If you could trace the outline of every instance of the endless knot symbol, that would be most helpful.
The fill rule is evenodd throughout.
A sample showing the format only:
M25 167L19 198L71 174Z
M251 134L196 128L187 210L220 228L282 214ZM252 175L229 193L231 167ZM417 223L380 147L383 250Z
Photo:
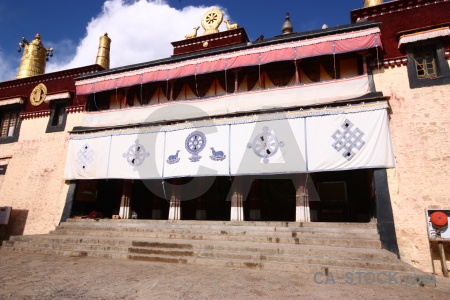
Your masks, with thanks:
M347 119L342 123L341 127L344 131L337 130L331 137L336 141L331 145L336 151L340 152L344 149L341 155L349 161L357 154L353 149L360 150L365 145L365 141L361 140L365 133L358 128L353 129L354 124Z
M88 144L86 144L78 151L77 156L77 158L76 163L81 166L83 170L86 170L89 164L93 161L94 157L94 152Z

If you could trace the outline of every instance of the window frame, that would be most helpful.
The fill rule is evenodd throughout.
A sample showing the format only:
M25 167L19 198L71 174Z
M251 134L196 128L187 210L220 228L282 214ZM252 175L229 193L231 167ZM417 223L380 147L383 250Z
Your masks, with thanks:
M66 124L67 120L67 111L66 109L68 105L68 101L66 98L65 100L57 101L52 101L51 104L51 111L50 116L46 130L46 133L59 132L64 131L65 129ZM57 124L53 125L56 118L59 118L60 114L56 114L62 110L62 112L63 110L61 123L57 122Z
M448 84L450 84L450 69L445 57L445 50L442 42L440 38L434 38L436 39L431 39L408 44L406 48L407 56L407 64L409 83L411 89L425 87ZM434 59L434 68L437 76L424 76L421 78L418 73L417 64L418 66L417 58L419 53L424 53L424 49L433 53Z
M19 137L22 120L20 116L22 109L16 106L11 106L9 107L1 108L0 111L0 144L3 144L17 142ZM14 132L15 133L11 136L7 135L8 136L2 136L4 117L6 114L10 114L12 113L16 113L16 122Z

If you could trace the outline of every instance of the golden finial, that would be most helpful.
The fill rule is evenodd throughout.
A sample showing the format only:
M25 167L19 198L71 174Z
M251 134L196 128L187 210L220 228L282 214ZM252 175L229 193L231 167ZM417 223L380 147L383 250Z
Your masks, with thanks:
M282 33L285 34L291 34L293 31L293 26L290 20L290 18L289 13L286 13L285 20L285 21L282 27Z
M19 43L19 47L18 52L21 52L22 47L24 49L18 73L16 77L17 79L22 78L44 74L45 72L46 61L48 61L48 56L53 57L53 47L46 50L41 41L40 33L37 33L34 40L30 43L23 36L21 42Z
M110 49L111 39L109 38L107 33L104 34L104 35L100 37L100 39L97 56L96 59L96 64L97 64L105 68L105 69L109 69L110 63Z
M364 7L369 7L379 5L384 3L384 0L364 0Z

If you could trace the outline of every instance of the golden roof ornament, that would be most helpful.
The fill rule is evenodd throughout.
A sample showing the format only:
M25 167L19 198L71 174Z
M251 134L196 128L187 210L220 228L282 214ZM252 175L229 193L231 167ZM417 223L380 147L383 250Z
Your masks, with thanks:
M240 26L236 23L232 24L230 24L229 20L225 20L224 22L226 23L227 30L231 30L236 29Z
M364 7L369 7L379 5L384 3L384 0L364 0Z
M289 13L286 13L285 21L282 27L282 33L285 34L291 34L293 31L293 26L290 20L290 18Z
M100 37L98 51L96 59L96 63L106 69L109 69L110 65L110 49L111 39L109 38L107 33L104 34L104 35Z
M185 38L188 39L197 37L197 32L200 27L198 26L193 28L194 30L194 32L189 34L185 35Z
M38 33L33 41L29 43L23 36L22 40L19 44L18 52L21 52L22 47L24 49L18 73L16 77L17 79L22 78L44 74L45 72L46 61L48 61L48 56L53 57L53 47L46 49L42 43L41 40L40 34Z
M219 9L213 8L206 12L202 18L201 23L202 26L205 31L203 35L213 34L219 32L218 28L222 22L223 18L223 13Z

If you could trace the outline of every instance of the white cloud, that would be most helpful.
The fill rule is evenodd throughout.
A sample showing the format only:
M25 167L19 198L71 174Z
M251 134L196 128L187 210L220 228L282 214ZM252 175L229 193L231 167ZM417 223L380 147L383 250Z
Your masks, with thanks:
M85 37L81 40L76 48L76 52L72 59L68 59L65 55L58 59L56 52L61 50L55 50L55 56L47 65L46 72L50 72L95 64L100 35L101 37L106 31L111 39L110 67L112 68L155 60L168 57L174 52L171 42L183 40L186 34L193 32L193 27L200 26L202 16L212 7L198 7L188 6L181 10L170 7L164 0L142 0L129 3L122 0L110 0L104 2L102 13L93 19L87 24ZM224 19L228 17L224 9L220 8L224 13ZM224 22L219 30L226 30ZM203 35L201 26L198 35Z
M7 80L11 80L15 78L17 74L18 67L20 63L20 58L14 57L10 55L5 55L1 48L0 51L0 64L1 68L0 77L0 82L2 82Z

